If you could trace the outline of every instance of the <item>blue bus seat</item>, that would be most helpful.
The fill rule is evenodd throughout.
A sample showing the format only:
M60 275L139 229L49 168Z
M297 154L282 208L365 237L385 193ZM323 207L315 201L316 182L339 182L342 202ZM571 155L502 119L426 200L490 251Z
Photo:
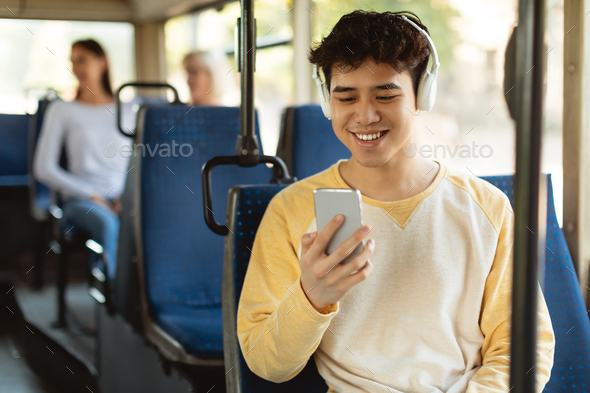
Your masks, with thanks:
M543 289L545 298L550 314L556 342L554 357L554 364L550 380L545 387L544 392L553 393L561 392L576 393L589 392L585 377L590 366L590 323L581 292L579 283L563 233L557 222L550 174L547 179L547 223L544 273L545 281ZM509 176L482 177L503 191L509 198L512 205L514 205L514 176Z
M0 139L2 142L0 145L0 187L27 187L29 183L28 167L27 162L28 136L29 124L31 115L26 114L0 114Z
M325 170L340 159L346 159L351 157L350 151L339 141L333 130L331 121L324 116L319 105L304 105L286 108L282 113L280 134L277 150L277 156L284 160L292 176L302 179Z
M120 227L118 243L116 272L113 284L112 311L118 313L131 325L134 330L140 334L144 334L140 294L137 290L140 286L139 275L137 267L137 256L135 218L136 213L135 204L136 185L139 184L139 173L135 170L130 170L126 177L124 191L121 196L122 202L120 216ZM142 106L161 106L168 105L170 101L160 95L150 96L137 95L127 103L136 116L135 121L129 124L131 128L135 128L139 110ZM137 168L141 158L131 154L128 168Z
M142 301L144 334L170 360L191 364L223 365L223 335L221 309L221 291L223 264L223 238L209 230L204 220L200 169L207 160L220 155L235 155L235 142L240 130L239 108L225 107L189 107L177 105L143 106L139 111L136 143L145 146L145 154L138 150L140 157L136 168L130 167L130 171L138 171L139 175L136 185L135 230L139 266L140 294ZM233 185L247 183L268 183L273 176L272 170L263 164L252 168L222 166L215 169L212 183L214 207L219 221L224 221L228 191ZM163 145L175 146L176 156Z
M243 357L237 338L236 312L245 277L256 232L266 209L271 199L287 185L257 185L255 186L237 186L232 188L228 200L228 225L231 231L226 237L223 279L223 306L226 379L227 392L232 393L240 392L244 393L257 392L276 392L287 393L292 392L325 393L328 387L318 372L313 358L310 359L302 371L292 379L286 382L279 384L262 379L250 371Z
M237 306L247 268L255 234L264 212L271 198L286 186L252 186L248 187L233 187L228 204L230 228L240 228L227 236L224 266L223 303L224 311L224 341L226 358L227 384L229 392L267 392L312 391L325 392L327 388L318 373L313 361L309 361L304 370L292 380L280 385L259 378L249 370L244 360L237 340L236 323L236 314ZM547 178L547 231L545 263L543 269L545 278L544 294L551 318L556 340L554 363L550 380L543 391L550 393L564 392L573 393L583 393L588 391L584 378L590 365L590 323L563 232L557 223L550 174ZM514 175L492 176L483 178L503 191L514 206Z

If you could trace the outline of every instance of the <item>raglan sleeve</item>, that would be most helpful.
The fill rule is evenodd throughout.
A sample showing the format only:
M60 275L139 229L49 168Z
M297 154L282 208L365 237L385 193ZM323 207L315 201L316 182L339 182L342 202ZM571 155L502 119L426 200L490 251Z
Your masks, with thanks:
M312 306L302 289L300 281L300 267L297 252L300 240L292 238L290 230L301 225L288 219L285 213L286 206L279 193L269 204L257 232L238 307L237 324L238 340L246 362L251 370L260 377L275 382L283 382L293 378L302 370L319 345L323 335L338 310L338 303L328 306L320 313Z
M498 212L499 220L499 237L495 256L491 270L487 278L484 290L480 320L480 327L484 337L484 342L481 350L482 358L482 365L470 381L466 393L505 393L510 390L509 382L510 376L511 311L514 229L514 216L508 199L504 194L502 212ZM541 393L549 380L553 363L553 351L555 344L555 339L547 306L539 285L538 290L538 299L537 322L538 333L536 353L536 392Z

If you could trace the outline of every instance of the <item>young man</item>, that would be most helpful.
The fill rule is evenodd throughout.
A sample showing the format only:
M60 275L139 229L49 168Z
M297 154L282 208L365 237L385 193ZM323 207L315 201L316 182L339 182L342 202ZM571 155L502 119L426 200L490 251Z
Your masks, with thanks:
M417 107L418 82L427 65L430 52L426 37L399 14L356 11L342 17L328 36L310 53L310 61L324 71L329 92L333 130L350 151L353 158L335 163L330 169L287 187L271 201L257 234L238 309L238 338L247 364L255 374L275 382L287 381L300 372L312 355L331 392L476 393L508 393L509 384L512 259L514 218L508 198L498 189L484 181L419 157L408 158L402 151L410 144ZM320 188L357 188L363 193L362 209L365 226L328 257L323 250L343 219L338 215L320 233L316 233L313 190ZM539 393L549 379L553 361L554 336L546 304L539 289L537 387ZM348 264L340 265L350 249L364 241L365 250ZM423 29L428 31L415 16L406 15Z

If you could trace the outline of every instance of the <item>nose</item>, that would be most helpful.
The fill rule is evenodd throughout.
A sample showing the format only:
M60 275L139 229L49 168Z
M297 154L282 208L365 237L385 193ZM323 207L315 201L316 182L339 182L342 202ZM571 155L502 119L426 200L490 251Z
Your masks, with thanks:
M366 125L372 124L380 121L380 116L374 104L371 100L364 99L360 99L356 107L355 115L354 120L357 124Z

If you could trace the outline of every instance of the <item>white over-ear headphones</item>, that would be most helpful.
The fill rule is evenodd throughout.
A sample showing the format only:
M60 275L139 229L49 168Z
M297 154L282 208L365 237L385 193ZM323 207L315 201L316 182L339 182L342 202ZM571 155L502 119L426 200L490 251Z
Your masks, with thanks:
M314 64L313 67L312 76L316 83L318 95L321 107L324 114L328 119L331 119L331 104L329 100L330 95L328 91L327 83L324 75L323 79L320 75L321 70L318 66Z
M425 111L431 110L435 101L437 89L437 76L439 65L437 52L433 42L427 33L415 23L404 15L399 16L409 23L425 36L426 40L427 39L433 61L430 71L425 70L420 79L417 91L417 109ZM331 109L329 88L320 68L314 65L312 76L315 80L321 107L324 114L328 119L331 119Z

